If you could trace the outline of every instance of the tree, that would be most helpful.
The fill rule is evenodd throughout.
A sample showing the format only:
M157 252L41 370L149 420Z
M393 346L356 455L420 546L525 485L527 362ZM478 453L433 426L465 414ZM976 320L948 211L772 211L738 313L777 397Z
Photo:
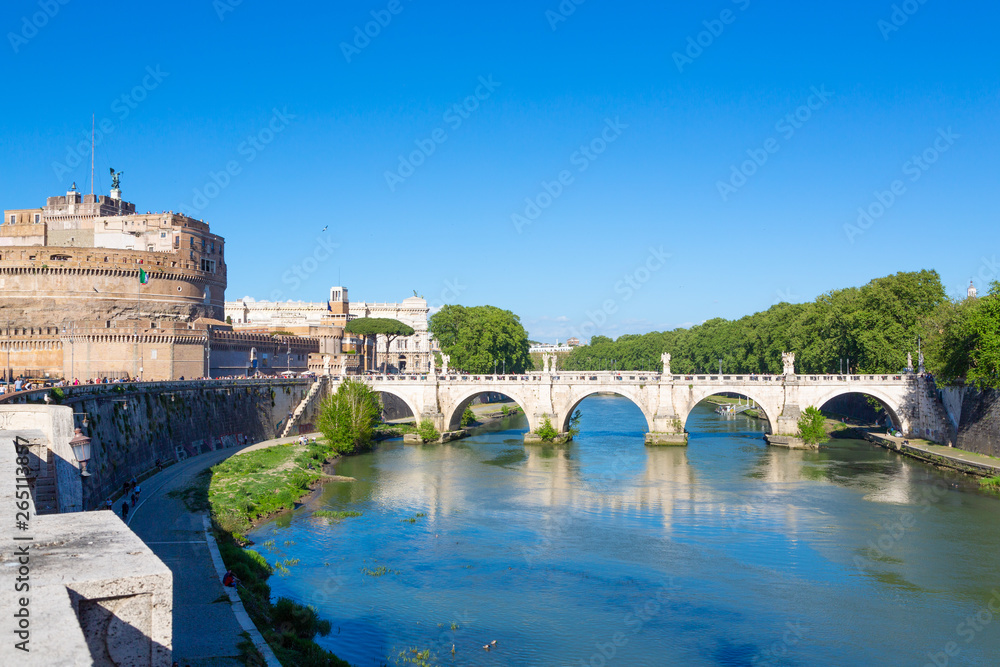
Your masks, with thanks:
M979 300L972 309L966 326L967 340L972 344L966 380L985 388L1000 388L1000 282L993 281L989 295Z
M410 326L395 319L387 318L358 318L348 322L345 328L345 332L364 337L366 343L370 342L375 348L377 364L377 348L378 336L384 336L386 340L386 353L382 372L388 372L389 354L391 342L400 336L409 336L414 334L415 330ZM365 344L365 368L369 366L367 355L369 345Z
M370 449L373 441L373 429L379 423L382 407L377 394L363 382L348 379L343 382L335 393L325 400L320 410L320 415L317 425L331 448L337 453L347 454Z
M431 317L429 327L444 353L451 357L450 366L473 373L484 374L496 372L521 373L530 368L531 364L527 334L518 316L509 311L490 306L467 307L455 305L446 305Z
M801 415L798 421L798 425L799 431L798 436L808 445L815 445L827 439L827 434L825 428L825 418L819 409L814 406L809 406Z

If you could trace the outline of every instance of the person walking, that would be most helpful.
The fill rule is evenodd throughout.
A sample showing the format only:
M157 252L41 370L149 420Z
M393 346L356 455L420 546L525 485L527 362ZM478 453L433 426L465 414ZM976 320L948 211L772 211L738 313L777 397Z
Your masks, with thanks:
M122 520L127 522L127 518L129 510L129 505L127 500L122 500L121 512Z

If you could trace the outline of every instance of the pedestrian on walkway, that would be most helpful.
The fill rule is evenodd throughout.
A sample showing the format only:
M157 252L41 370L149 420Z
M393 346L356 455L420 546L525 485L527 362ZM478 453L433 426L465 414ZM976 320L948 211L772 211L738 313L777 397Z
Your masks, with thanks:
M126 521L127 519L129 509L129 505L127 500L123 500L121 508L121 513L123 521Z
M109 510L113 510L113 502L110 496L106 499L106 509Z

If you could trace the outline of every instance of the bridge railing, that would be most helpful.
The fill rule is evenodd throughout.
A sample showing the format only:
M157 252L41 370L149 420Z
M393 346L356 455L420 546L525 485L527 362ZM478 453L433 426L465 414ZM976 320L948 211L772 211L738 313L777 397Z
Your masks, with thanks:
M911 374L871 374L857 375L835 374L801 375L720 374L672 374L667 376L657 373L631 371L600 371L594 372L558 371L550 374L537 373L497 375L487 374L413 374L346 376L332 376L332 381L336 383L347 377L371 383L382 382L406 383L411 382L424 383L430 381L444 382L497 383L512 383L549 382L553 381L595 383L618 382L654 383L661 382L711 384L755 383L763 385L781 383L843 383L859 382L885 384L903 384L917 381L918 376Z

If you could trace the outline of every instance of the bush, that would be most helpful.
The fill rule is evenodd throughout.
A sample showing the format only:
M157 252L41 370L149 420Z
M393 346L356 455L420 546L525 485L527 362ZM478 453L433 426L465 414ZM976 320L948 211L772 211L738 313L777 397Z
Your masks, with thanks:
M468 407L466 407L463 413L461 420L461 426L464 427L468 426L476 422L476 418L474 412Z
M827 434L825 428L825 418L819 409L813 406L809 406L802 414L798 422L799 431L798 436L808 445L814 445L827 439Z
M547 414L543 418L542 423L535 433L545 442L552 442L559 433L553 426Z
M503 416L507 416L510 412L509 406L505 405L504 404L501 408L501 413Z
M423 442L437 441L440 437L440 433L435 428L432 422L428 420L424 420L420 424L417 430L418 435L422 438Z
M370 450L372 446L374 429L380 420L381 406L377 393L362 382L348 379L344 381L335 393L323 402L317 425L332 450L340 455Z

